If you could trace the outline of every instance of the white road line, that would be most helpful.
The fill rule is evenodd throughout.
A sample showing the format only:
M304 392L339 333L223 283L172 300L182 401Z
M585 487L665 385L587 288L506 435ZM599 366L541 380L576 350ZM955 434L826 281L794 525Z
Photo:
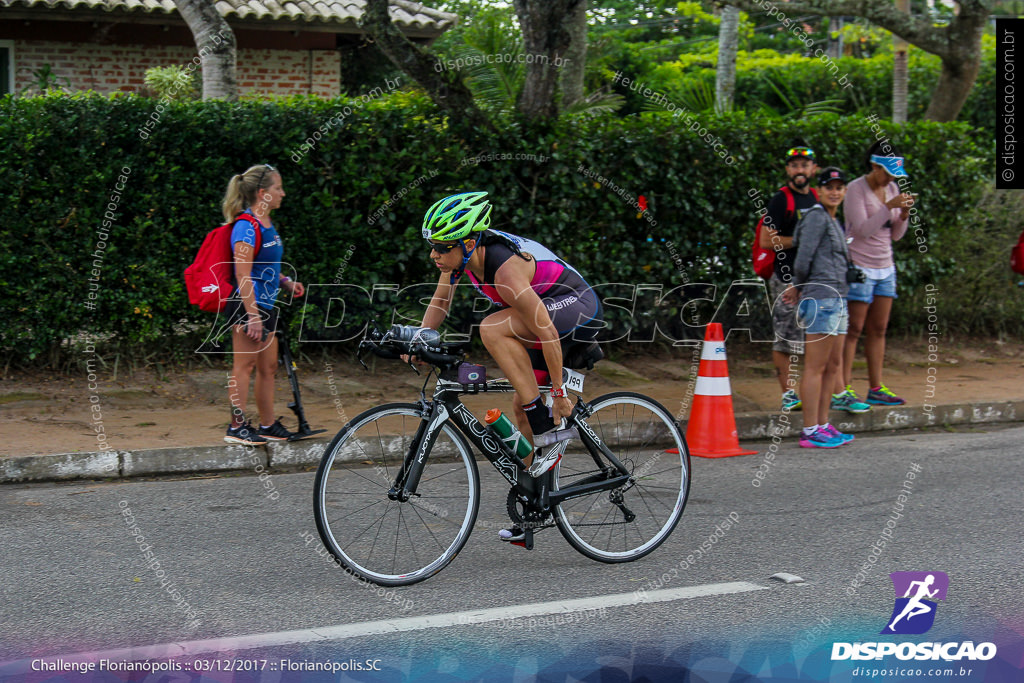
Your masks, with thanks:
M770 588L747 582L729 582L647 592L642 599L635 593L629 593L447 613L397 619L355 623L309 629L260 634L230 638L200 640L42 658L0 664L0 676L14 672L31 661L62 662L96 661L103 659L122 661L155 660L215 653L232 652L314 642L334 641L350 638L466 625L528 617L579 612L610 607L617 607L765 590Z

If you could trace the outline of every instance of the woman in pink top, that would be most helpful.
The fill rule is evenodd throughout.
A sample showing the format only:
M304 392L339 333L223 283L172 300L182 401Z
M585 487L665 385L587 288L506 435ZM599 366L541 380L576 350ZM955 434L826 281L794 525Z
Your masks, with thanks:
M851 283L848 295L849 325L845 343L843 377L846 385L845 393L856 399L852 386L852 366L858 340L862 331L866 332L865 343L869 380L867 403L877 405L900 405L906 402L882 384L882 371L885 348L885 337L893 301L896 297L896 272L893 256L892 242L901 238L907 230L909 211L915 201L912 194L901 191L901 186L909 186L903 156L886 141L875 143L868 151L865 164L868 172L849 184L845 204L845 225L848 237L850 259L865 274L865 282ZM901 178L899 186L894 178Z

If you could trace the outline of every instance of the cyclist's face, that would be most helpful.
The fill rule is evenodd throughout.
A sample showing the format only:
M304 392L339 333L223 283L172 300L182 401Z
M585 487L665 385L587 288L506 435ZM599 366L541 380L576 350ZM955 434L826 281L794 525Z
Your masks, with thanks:
M443 241L429 241L430 247L430 256L440 270L447 272L454 270L462 265L463 252L458 241L447 242ZM466 243L467 252L473 245L473 240Z

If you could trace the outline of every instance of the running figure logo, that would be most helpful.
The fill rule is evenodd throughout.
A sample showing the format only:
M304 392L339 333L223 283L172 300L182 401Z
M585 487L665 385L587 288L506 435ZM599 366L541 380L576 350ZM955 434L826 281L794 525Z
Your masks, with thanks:
M923 634L932 627L937 609L937 603L933 600L945 600L949 583L948 575L940 571L929 572L894 572L890 574L896 596L894 608L888 624L880 633L885 634Z

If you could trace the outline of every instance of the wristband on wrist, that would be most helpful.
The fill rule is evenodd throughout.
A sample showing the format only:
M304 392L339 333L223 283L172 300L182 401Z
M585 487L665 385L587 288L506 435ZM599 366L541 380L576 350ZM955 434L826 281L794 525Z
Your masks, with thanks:
M281 276L280 281L283 285L283 283L291 282L291 278L287 276Z
M554 398L560 398L558 397L565 398L566 396L566 391L564 386L557 389L553 387L550 391L550 395Z

